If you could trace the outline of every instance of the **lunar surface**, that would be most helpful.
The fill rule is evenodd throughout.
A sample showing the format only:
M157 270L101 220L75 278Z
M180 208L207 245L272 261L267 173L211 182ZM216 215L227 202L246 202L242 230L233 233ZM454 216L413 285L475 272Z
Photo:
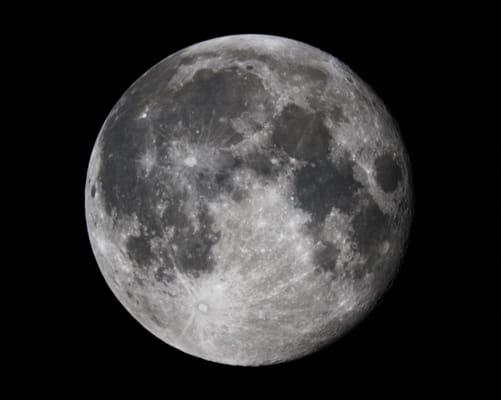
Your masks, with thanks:
M284 38L259 35L240 35L214 39L183 49L153 66L125 92L106 119L92 151L85 188L86 219L91 245L105 280L120 302L148 331L175 348L204 359L232 365L267 365L300 358L336 341L369 313L394 278L405 250L413 212L410 164L397 126L380 99L354 72L331 55L305 44Z

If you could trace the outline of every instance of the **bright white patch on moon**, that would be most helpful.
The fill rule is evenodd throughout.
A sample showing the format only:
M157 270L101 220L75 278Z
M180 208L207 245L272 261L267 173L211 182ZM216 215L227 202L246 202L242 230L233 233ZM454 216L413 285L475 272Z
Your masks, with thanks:
M288 39L259 35L237 35L210 40L184 49L160 62L138 79L124 94L105 121L91 155L85 192L88 232L97 262L110 288L130 313L148 330L163 341L187 353L212 361L235 365L257 365L277 363L302 357L338 339L369 312L394 278L403 254L412 216L412 192L409 161L399 133L389 113L371 89L344 64L316 48Z
M197 163L197 162L196 158L192 156L189 156L184 160L184 164L189 167L194 167Z
M199 303L198 308L201 312L206 313L207 313L209 309L208 307L209 306L204 303Z

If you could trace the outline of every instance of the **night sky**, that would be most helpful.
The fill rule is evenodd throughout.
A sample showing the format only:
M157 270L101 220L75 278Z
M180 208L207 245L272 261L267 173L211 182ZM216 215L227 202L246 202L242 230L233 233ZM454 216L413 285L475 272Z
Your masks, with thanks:
M2 282L13 295L8 297L7 314L22 321L4 326L12 335L13 390L87 395L90 399L103 391L172 396L295 396L334 398L340 395L393 395L403 398L453 392L487 393L499 368L494 355L499 335L495 331L501 315L495 304L499 297L498 216L500 173L498 127L490 126L493 77L488 68L496 48L487 10L363 10L361 6L350 11L290 5L286 8L235 2L230 6L156 8L140 4L128 9L30 8L5 9L1 16L4 62L2 108L5 143L4 154L8 168L4 193L13 204L5 213L18 216L3 249L9 254L3 268L14 270L20 277ZM218 36L240 33L260 33L289 37L317 47L342 60L375 89L397 121L411 159L415 189L415 214L407 255L394 285L372 315L344 338L323 351L294 362L263 368L230 367L200 360L169 347L142 328L117 301L101 276L90 246L85 225L84 198L85 177L90 154L101 125L120 95L147 69L170 54L189 45Z

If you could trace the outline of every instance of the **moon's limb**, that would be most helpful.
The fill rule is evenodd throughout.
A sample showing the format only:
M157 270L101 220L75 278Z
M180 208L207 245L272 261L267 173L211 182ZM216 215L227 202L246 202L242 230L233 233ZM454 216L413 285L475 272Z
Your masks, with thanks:
M337 339L369 311L394 276L405 246L412 214L412 193L408 158L397 128L381 101L349 68L331 56L304 44L281 38L257 35L244 35L211 40L182 50L154 66L129 88L107 118L94 147L89 166L86 188L86 217L91 244L104 277L119 300L143 326L164 341L181 350L206 359L229 364L254 365L275 363L301 357Z

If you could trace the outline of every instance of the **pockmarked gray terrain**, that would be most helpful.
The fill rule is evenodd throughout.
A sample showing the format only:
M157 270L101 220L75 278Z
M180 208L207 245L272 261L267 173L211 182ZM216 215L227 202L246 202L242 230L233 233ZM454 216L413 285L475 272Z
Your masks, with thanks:
M124 93L105 121L91 154L85 189L85 208L89 237L97 262L109 287L134 318L161 340L187 353L207 360L234 365L263 365L283 362L307 355L335 341L366 316L394 279L406 247L413 211L413 199L409 160L397 127L381 100L354 72L331 55L303 43L284 38L261 35L238 35L214 39L183 49L153 66Z

